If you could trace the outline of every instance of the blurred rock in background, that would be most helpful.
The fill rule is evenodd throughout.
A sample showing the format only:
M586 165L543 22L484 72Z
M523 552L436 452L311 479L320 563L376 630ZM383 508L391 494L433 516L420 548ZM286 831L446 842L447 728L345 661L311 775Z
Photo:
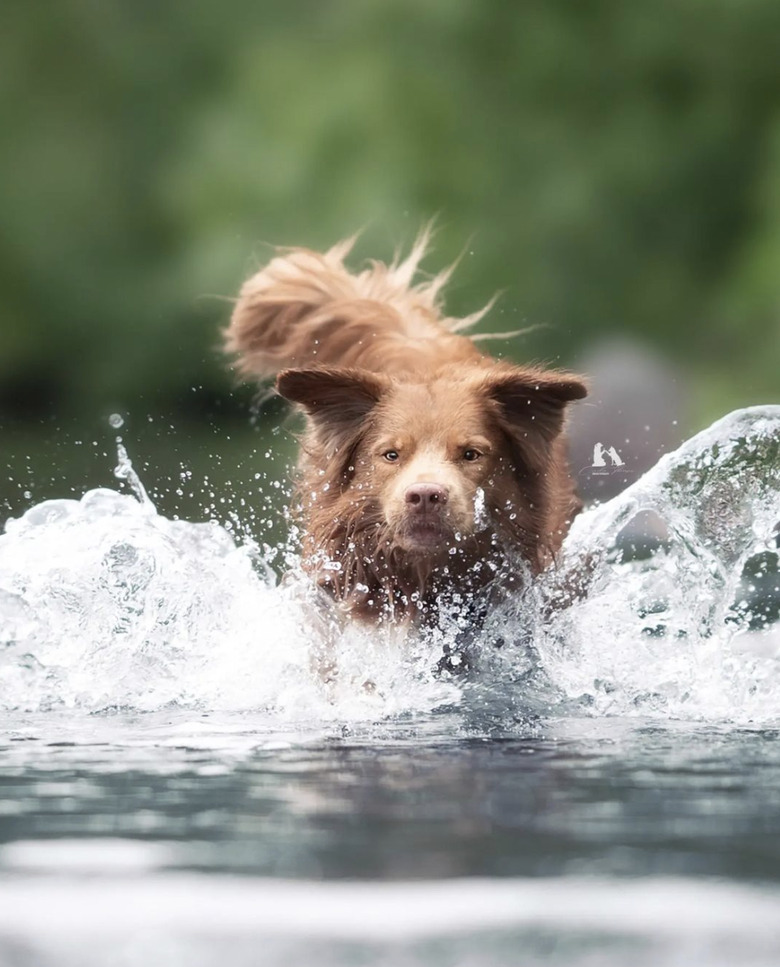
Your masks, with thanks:
M682 372L656 352L636 341L625 339L608 339L594 344L573 364L576 370L586 375L590 388L589 397L572 408L569 426L571 462L581 495L587 500L606 500L623 490L654 465L660 456L676 448L688 436L690 399Z

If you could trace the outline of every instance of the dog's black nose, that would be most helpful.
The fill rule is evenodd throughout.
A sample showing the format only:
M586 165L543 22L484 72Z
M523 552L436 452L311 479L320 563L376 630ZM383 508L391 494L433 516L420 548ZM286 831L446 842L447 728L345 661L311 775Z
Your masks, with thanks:
M448 502L448 490L443 486L432 483L419 483L408 488L405 493L405 502L418 512L430 512L437 511Z

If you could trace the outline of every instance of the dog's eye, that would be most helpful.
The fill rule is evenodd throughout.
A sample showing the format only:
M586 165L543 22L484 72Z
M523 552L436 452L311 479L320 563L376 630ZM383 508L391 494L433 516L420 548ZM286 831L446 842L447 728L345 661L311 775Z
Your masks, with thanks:
M399 455L398 451L392 449L383 453L384 458L389 462L395 462L399 459Z
M479 451L473 448L469 448L464 451L463 455L463 459L469 462L475 461L479 459L481 455Z

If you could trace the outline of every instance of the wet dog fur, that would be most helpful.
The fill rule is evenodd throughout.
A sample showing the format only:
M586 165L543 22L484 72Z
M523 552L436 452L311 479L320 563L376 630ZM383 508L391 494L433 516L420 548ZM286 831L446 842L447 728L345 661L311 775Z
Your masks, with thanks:
M534 366L519 366L485 356L463 332L487 311L459 320L443 315L440 296L451 270L424 281L414 281L429 240L424 232L406 259L387 264L372 261L362 272L352 273L343 265L352 241L344 242L321 254L304 249L284 250L243 284L226 334L226 350L236 355L240 374L263 381L276 376L276 391L303 411L306 418L299 465L298 506L304 530L303 565L350 616L368 620L418 620L435 616L440 599L454 593L473 596L499 581L509 586L550 566L580 505L568 466L564 425L566 405L587 395L584 381L574 373Z

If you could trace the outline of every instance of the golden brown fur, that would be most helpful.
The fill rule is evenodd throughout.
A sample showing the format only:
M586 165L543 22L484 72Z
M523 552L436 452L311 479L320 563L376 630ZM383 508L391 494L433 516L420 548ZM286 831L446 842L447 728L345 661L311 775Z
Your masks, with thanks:
M443 316L438 298L450 272L416 284L413 279L428 242L423 234L406 260L388 265L373 261L362 273L352 274L343 265L352 243L343 243L322 254L298 248L283 252L243 285L226 336L226 348L237 355L239 372L262 379L277 375L277 392L302 408L308 418L300 466L300 507L305 527L304 557L307 568L353 615L375 619L386 615L401 618L434 612L438 596L453 590L475 593L497 579L516 581L520 558L536 574L551 562L579 505L568 468L563 427L565 406L587 392L580 378L570 373L501 362L481 354L470 338L457 334L483 314L457 320Z

